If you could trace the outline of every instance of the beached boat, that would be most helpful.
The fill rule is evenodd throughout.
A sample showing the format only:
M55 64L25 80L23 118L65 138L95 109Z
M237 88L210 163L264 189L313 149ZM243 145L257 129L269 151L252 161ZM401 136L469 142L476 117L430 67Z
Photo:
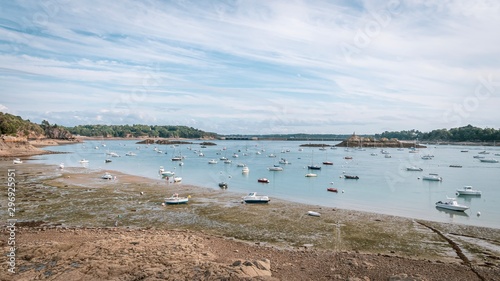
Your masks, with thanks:
M58 168L62 170L62 168L63 170L65 166L64 163L60 163L59 167Z
M434 181L442 181L442 176L441 178L438 174L432 173L428 173L430 174L422 177L423 180Z
M270 200L268 196L264 195L257 195L257 193L255 192L250 192L248 195L243 197L243 201L246 203L268 203Z
M228 184L225 182L221 182L218 184L220 188L225 189L229 188L228 187Z
M18 158L17 158L13 160L13 164L21 164L24 162Z
M480 162L489 163L498 163L499 161L495 159L491 158L487 158L483 159L480 159Z
M338 192L337 188L327 188L327 191L332 192L338 193L336 192Z
M347 179L359 179L359 176L345 175L344 174L344 178Z
M304 176L307 177L317 177L317 174L313 173L308 173Z
M319 217L322 215L318 212L312 211L308 211L308 215L310 216Z
M164 203L168 205L177 204L184 204L188 203L189 197L178 197L180 196L176 193L171 196L172 197L165 198L165 199Z
M100 177L103 179L109 180L113 179L113 177L110 173L106 172L103 176Z
M419 167L411 166L412 167L407 167L406 170L409 171L423 171L423 169Z
M266 178L259 178L257 181L261 183L269 183L270 181Z
M460 195L472 195L479 196L481 195L481 191L475 189L474 190L472 186L465 186L457 190L457 194Z
M456 211L462 211L462 212L470 208L469 207L464 205L462 205L457 203L456 198L447 198L447 201L440 201L436 202L436 207Z
M173 180L174 183L178 183L182 181L182 177L174 177Z

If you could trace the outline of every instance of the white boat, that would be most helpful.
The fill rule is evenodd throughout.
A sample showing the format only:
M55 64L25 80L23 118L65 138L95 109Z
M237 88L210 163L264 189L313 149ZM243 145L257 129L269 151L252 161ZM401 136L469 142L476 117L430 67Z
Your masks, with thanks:
M217 160L213 159L212 159L208 161L208 164L217 164Z
M311 216L319 217L322 215L318 212L312 211L308 211L308 215Z
M182 161L182 157L180 156L176 156L172 158L171 157L171 161Z
M60 163L59 168L60 169L64 169L64 163Z
M473 158L480 159L484 159L485 157L486 156L476 155L474 156L473 157Z
M460 189L457 189L457 194L460 195L481 195L481 191L473 189L472 186L465 186Z
M429 173L431 174L422 177L423 180L434 181L442 181L442 177L441 177L437 174L433 173Z
M268 170L270 171L283 171L283 168L277 165L276 165L272 167L269 167Z
M386 158L390 158L393 157L389 154L385 154L384 158L385 157Z
M173 177L175 174L175 172L171 171L164 171L162 172L161 173L162 177Z
M457 211L462 211L462 212L468 209L469 209L469 207L464 205L460 205L456 200L456 198L447 198L447 201L440 201L436 202L436 207Z
M428 155L425 155L421 157L421 159L426 160L432 160L432 156Z
M109 180L113 179L113 177L110 173L106 172L103 176L100 177L103 179Z
M23 163L22 160L21 160L18 158L17 158L13 160L13 164L22 164Z
M304 176L307 177L317 177L317 174L313 173L308 173Z
M281 158L279 162L281 164L290 164L290 162L283 158Z
M136 156L136 154L132 152L129 152L124 155L128 156Z
M182 181L182 177L174 177L173 179L174 183L177 183Z
M381 151L381 154L389 154L391 153L383 149L381 149L380 153Z
M160 166L159 170L159 174L163 173L165 171L163 166Z
M110 152L106 153L106 154L112 157L119 157L119 155L117 153L113 152Z
M85 159L83 159L78 162L82 163L89 163L89 161Z
M478 154L490 154L490 152L484 151L480 151L482 152L478 152Z
M226 164L231 164L232 162L233 161L228 159L223 162Z
M266 195L257 195L257 193L255 192L250 192L248 195L243 197L243 201L246 203L268 203L270 200L268 196Z
M491 158L487 158L483 159L480 159L480 162L489 163L498 163L499 161L495 159Z
M172 197L165 198L165 202L164 203L168 205L175 204L184 204L188 203L189 197L178 197L180 196L176 193L171 196Z
M242 173L249 173L249 168L246 166L242 168Z
M409 171L423 171L423 169L418 167L412 166L411 167L407 167L406 170Z
M237 166L238 167L245 167L246 165L242 163L238 163Z

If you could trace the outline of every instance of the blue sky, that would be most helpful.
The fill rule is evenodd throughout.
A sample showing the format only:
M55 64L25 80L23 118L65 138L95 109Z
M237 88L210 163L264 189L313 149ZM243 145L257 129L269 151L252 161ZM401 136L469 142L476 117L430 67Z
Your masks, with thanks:
M137 124L184 125L224 134L241 133L377 133L387 130L417 129L423 131L467 125L500 128L500 122L500 1L175 1L83 1L61 0L25 1L5 1L0 8L0 111L12 113L37 122L44 120L67 126L82 124Z

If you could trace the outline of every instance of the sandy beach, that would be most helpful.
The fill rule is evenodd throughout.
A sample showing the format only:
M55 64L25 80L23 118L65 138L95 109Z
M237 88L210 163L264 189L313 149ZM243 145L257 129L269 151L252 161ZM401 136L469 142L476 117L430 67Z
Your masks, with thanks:
M117 180L101 180L105 171L80 168L65 168L29 163L14 166L11 160L0 161L2 182L7 186L9 169L15 170L16 191L15 232L15 277L8 271L7 258L0 274L0 280L237 280L253 278L257 280L500 280L500 229L494 229L416 220L393 216L299 204L275 199L264 205L242 204L241 197L245 194L171 183L109 171ZM0 208L3 224L0 245L7 251L10 232L7 226L7 197L2 197ZM162 206L162 200L174 193L192 197L187 205ZM320 212L322 217L307 216L309 210Z

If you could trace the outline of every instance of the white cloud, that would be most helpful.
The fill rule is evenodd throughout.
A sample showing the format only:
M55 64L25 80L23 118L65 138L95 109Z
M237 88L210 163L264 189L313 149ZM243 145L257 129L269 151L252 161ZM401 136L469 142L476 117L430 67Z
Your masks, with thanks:
M466 1L444 2L422 1L368 1L359 3L318 1L165 2L152 0L144 2L131 1L109 2L96 1L76 2L53 2L49 8L43 3L20 2L7 4L0 13L0 34L8 43L0 43L1 55L0 83L5 90L0 103L30 118L46 116L49 111L57 122L69 125L88 122L121 123L159 123L196 124L208 130L239 133L292 132L297 129L312 132L377 132L388 129L399 130L411 128L431 131L441 119L441 126L450 127L460 122L446 121L443 115L472 96L481 78L489 76L495 81L500 80L500 37L494 35L500 24L500 5L493 1ZM493 96L486 100L481 100L477 108L459 116L461 121L479 126L499 126L500 115L490 105L498 100ZM352 53L346 54L346 45Z

